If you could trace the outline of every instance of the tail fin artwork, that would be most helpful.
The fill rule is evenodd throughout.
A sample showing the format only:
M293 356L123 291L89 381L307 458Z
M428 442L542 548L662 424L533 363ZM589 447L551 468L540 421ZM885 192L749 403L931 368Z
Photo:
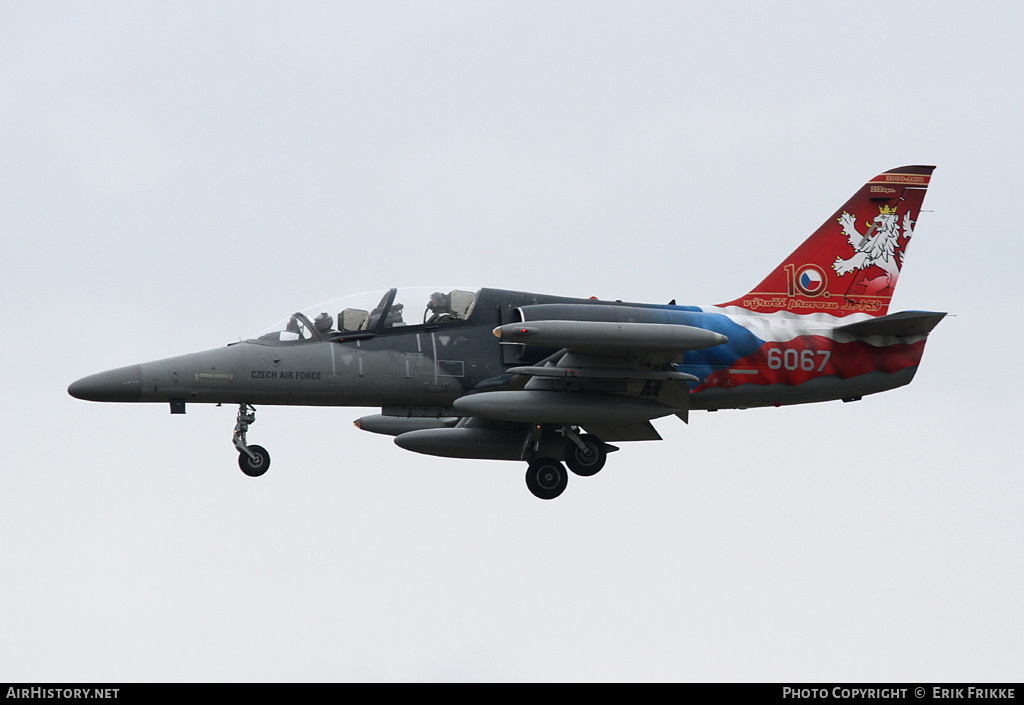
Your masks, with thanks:
M720 306L735 306L762 313L785 311L801 314L826 313L841 317L854 313L882 316L886 314L904 261L906 249L917 221L934 166L905 166L888 171L870 180L749 294Z

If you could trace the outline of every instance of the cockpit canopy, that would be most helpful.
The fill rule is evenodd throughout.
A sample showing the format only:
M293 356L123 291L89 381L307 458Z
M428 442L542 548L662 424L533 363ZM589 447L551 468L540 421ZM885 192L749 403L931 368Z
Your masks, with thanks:
M377 333L402 327L433 325L448 325L467 319L472 315L480 289L451 287L412 287L371 292L337 298L299 311L258 335L257 340L286 342L335 339L358 332Z

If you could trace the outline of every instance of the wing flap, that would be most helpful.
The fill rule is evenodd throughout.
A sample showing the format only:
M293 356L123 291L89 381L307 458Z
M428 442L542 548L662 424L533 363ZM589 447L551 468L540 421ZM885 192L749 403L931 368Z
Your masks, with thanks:
M583 425L586 431L607 442L642 441L662 440L661 436L650 421L621 424L608 424L588 423Z

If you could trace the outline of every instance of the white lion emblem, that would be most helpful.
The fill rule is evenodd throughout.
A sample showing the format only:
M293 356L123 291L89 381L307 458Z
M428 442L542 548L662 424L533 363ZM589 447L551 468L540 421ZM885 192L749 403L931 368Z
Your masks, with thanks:
M838 256L832 267L841 277L856 270L864 270L876 266L882 273L872 278L866 276L851 287L851 291L865 295L892 294L902 265L902 251L906 243L901 248L900 237L910 240L913 223L908 212L903 216L902 233L896 207L890 208L882 205L879 213L869 225L866 233L862 234L856 229L856 216L844 211L838 219L843 228L843 233L854 250L854 255L845 260Z

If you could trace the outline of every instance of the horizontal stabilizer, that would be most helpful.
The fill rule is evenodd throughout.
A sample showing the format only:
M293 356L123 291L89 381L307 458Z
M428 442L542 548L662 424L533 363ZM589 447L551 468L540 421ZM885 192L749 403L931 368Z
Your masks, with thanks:
M908 337L928 335L947 314L939 312L906 311L841 326L835 330L860 337L877 336Z

